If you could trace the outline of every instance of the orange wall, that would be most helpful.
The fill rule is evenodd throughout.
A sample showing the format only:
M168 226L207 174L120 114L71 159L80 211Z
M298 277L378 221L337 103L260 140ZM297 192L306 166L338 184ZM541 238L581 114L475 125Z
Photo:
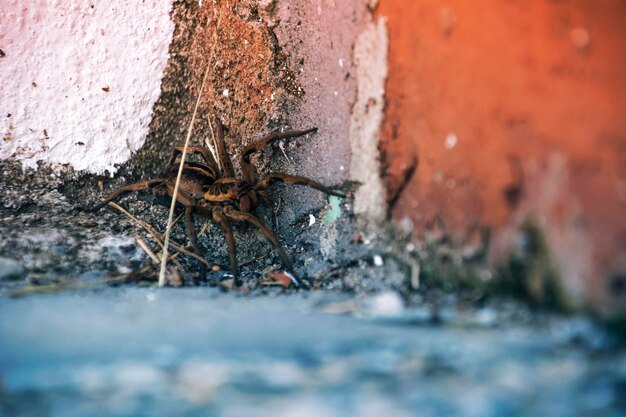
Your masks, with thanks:
M500 262L515 243L515 230L525 218L534 217L546 232L555 259L569 288L595 303L620 303L619 282L626 274L626 2L619 0L476 0L381 0L376 15L386 17L390 40L386 119L382 138L383 172L395 221L412 224L415 238L434 228L442 228L460 245L479 227L491 227L490 251L493 262Z

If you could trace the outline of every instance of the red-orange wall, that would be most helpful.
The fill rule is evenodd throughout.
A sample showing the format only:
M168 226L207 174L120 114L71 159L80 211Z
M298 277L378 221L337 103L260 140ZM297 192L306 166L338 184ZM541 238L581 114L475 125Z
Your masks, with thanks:
M393 220L413 225L415 238L435 227L444 229L460 245L477 227L491 227L490 260L500 263L515 244L515 230L525 218L533 217L545 231L564 281L574 292L583 291L582 299L598 304L622 302L619 280L626 276L626 2L621 0L446 0L380 0L377 17L386 17L389 36L389 74L386 88L387 106L382 143L384 178L393 206Z

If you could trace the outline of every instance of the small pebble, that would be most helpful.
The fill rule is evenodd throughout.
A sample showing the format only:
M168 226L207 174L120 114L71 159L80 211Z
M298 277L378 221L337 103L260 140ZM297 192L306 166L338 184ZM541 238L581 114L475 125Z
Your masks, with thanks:
M496 310L492 308L482 308L476 312L475 317L477 324L487 327L491 327L497 325L498 321L498 314Z
M388 291L369 297L363 301L363 311L365 314L377 317L387 317L400 315L404 310L404 304L399 294L393 291Z

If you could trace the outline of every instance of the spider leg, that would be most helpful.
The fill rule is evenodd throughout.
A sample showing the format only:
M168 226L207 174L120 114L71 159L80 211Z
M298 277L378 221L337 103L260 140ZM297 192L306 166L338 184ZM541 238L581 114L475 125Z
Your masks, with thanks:
M301 131L291 131L281 132L277 130L262 138L256 142L247 146L242 153L241 160L241 164L242 176L244 180L250 183L256 182L256 174L254 168L250 162L250 155L260 150L264 147L279 139L299 137L307 134L316 132L318 128L312 128Z
M227 217L234 220L251 223L258 228L265 238L271 242L281 258L285 267L297 280L297 276L292 264L283 248L273 232L268 229L259 219L252 214L236 210L228 207L224 212Z
M218 172L216 165L216 161L211 154L208 149L202 146L187 146L187 154L199 154L210 168L215 170L215 172ZM182 146L177 146L173 150L167 165L169 167L175 164L177 157L182 154L184 147Z
M203 257L202 250L198 243L195 228L193 213L194 208L188 205L185 209L185 223L187 231L188 236L194 252L199 256ZM206 266L202 262L201 265L203 276L206 271Z
M165 180L161 178L157 178L142 182L140 182L128 185L111 194L108 196L98 204L92 207L78 207L79 210L89 212L95 212L106 205L110 202L122 196L131 192L140 191L145 189L150 188L163 184Z
M224 232L226 240L227 246L231 267L231 271L235 278L236 285L239 285L239 269L237 260L236 255L236 244L233 233L232 228L228 219L221 211L215 210L213 213L213 219L220 225Z
M223 170L223 177L234 177L235 174L232 162L227 152L224 137L224 131L223 126L219 118L215 118L217 147L218 157L220 161L220 165Z
M287 184L291 184L304 185L334 196L342 197L346 197L346 194L340 191L333 190L309 178L300 176L296 176L280 173L271 173L259 180L254 189L264 191L274 182L279 182Z
M285 138L290 138L303 136L310 133L314 133L317 131L317 127L305 130L299 131L291 131L281 132L277 130L272 132L266 136L260 139L256 142L247 146L244 150L242 154L242 158L248 159L250 155L260 150L264 147L268 145L277 140Z

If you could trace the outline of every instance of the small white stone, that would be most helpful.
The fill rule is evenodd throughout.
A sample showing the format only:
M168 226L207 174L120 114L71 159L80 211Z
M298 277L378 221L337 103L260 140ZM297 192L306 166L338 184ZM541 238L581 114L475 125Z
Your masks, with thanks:
M344 67L344 63L342 58L340 58L338 62L340 67L342 68Z
M379 266L379 267L384 265L384 263L383 258L379 255L374 255L373 259L374 265Z
M487 282L491 280L493 276L493 274L488 270L486 269L481 271L480 270L479 277L483 282Z
M342 165L339 167L340 171L344 171L345 169L343 165Z
M400 226L403 232L407 234L411 233L413 230L414 225L412 221L408 216L404 216L400 221Z
M365 313L372 316L385 317L389 317L398 316L404 312L404 304L399 294L390 290L389 292L384 292L370 297L364 301Z
M491 308L483 308L478 311L475 316L475 319L478 324L485 326L493 326L497 324L498 318L498 314L495 309Z
M228 89L224 89L222 94L224 97L228 97L229 95L229 91Z
M315 216L311 214L309 214L309 226L311 226L315 224L316 220Z

